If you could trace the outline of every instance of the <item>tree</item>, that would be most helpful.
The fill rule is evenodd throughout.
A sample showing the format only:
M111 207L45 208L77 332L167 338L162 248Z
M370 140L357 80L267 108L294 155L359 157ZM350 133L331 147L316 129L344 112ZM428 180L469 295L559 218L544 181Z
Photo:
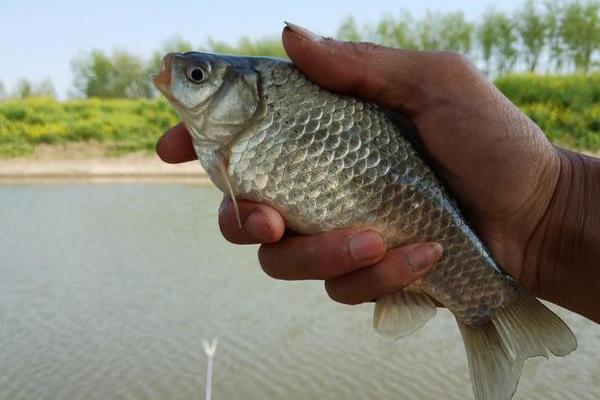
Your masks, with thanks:
M0 99L4 99L6 96L6 92L4 84L0 80Z
M114 74L112 78L112 89L115 97L135 98L144 97L148 98L153 96L153 87L150 81L146 65L140 58L125 51L120 50L113 53L113 68Z
M440 21L440 28L441 44L442 50L449 51L459 52L467 55L471 50L472 46L472 40L474 29L474 25L466 20L462 12L453 12L443 16Z
M516 14L517 23L516 27L521 39L523 46L523 55L527 68L530 72L534 72L539 61L540 56L546 45L547 33L548 28L543 14L539 13L533 0L527 0L522 10Z
M163 57L167 54L171 52L188 52L193 50L191 43L183 39L181 36L176 35L166 40L161 44L160 48L154 51L148 63L147 69L149 74L155 73L160 69L160 65Z
M341 40L358 42L363 40L362 34L360 33L359 29L355 20L352 16L348 16L342 21L336 33L336 37Z
M518 56L518 50L516 46L517 40L515 33L515 22L504 13L499 13L496 18L497 38L497 68L499 73L502 74L512 71L517 60Z
M396 19L390 14L384 14L382 18L375 26L375 27L369 35L369 40L385 46L402 48L407 49L416 49L417 47L414 30L414 20L408 11L402 11L398 19Z
M226 42L216 41L210 37L208 41L208 47L210 51L218 53L239 55L258 56L267 56L271 57L288 58L282 46L280 38L274 37L265 37L253 40L248 37L242 37L234 47Z
M567 4L564 9L563 19L560 28L560 35L569 55L577 70L587 73L592 62L592 55L600 46L600 2L596 0L589 0L585 2L576 1Z
M81 95L88 97L111 98L151 97L153 94L146 67L141 59L123 50L114 51L111 57L99 50L94 50L90 53L81 55L71 63L74 76L74 85Z
M440 50L441 45L439 35L439 25L440 13L433 13L428 10L424 17L417 24L417 34L418 48L421 50L427 50L431 51L436 50Z
M13 94L14 97L21 98L26 98L36 96L46 96L55 97L56 94L53 86L50 80L46 79L38 83L34 83L26 79L20 78L17 82Z
M33 91L33 95L40 96L56 97L56 92L52 83L50 79L48 78L47 78L37 84L34 85Z
M487 74L491 73L492 66L491 62L497 39L495 21L496 14L492 9L488 9L484 15L482 21L478 27L476 33L477 38L484 62L485 62L485 71Z
M472 44L472 37L474 28L472 23L466 21L463 12L455 12L446 14L434 13L428 11L423 18L417 25L417 35L418 45L421 50L438 50L460 52L467 55L470 52Z
M31 96L33 92L33 87L32 83L28 80L23 78L20 78L17 82L14 91L13 96L19 98L26 98Z
M564 61L564 54L565 50L562 42L561 33L562 10L562 6L559 0L546 0L545 5L545 23L547 30L546 30L549 59L548 66L556 72L562 68Z

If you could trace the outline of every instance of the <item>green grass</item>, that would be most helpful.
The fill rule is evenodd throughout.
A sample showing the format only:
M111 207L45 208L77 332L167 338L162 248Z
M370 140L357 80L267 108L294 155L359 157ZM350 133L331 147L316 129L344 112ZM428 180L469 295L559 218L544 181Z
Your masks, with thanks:
M60 102L50 98L29 98L24 100L9 100L0 102L0 157L26 156L34 151L35 147L41 144L61 144L75 142L99 143L106 147L115 155L132 152L153 150L157 139L163 131L179 120L169 104L164 99L142 100L109 100L91 99Z
M132 152L153 151L157 139L164 130L177 122L178 118L166 101L161 98L149 100L109 100L91 99L60 102L50 98L30 98L22 100L7 100L0 102L0 157L28 156L41 144L61 144L77 142L99 144L108 149L110 155L118 155ZM596 152L600 150L600 72L587 76L581 75L559 76L521 74L504 76L494 81L501 90L540 126L552 141L559 145Z
M589 75L575 75L563 76L520 74L516 74L498 78L495 82L496 86L509 98L521 108L532 120L536 122L553 142L559 145L572 148L597 152L600 148L600 72Z

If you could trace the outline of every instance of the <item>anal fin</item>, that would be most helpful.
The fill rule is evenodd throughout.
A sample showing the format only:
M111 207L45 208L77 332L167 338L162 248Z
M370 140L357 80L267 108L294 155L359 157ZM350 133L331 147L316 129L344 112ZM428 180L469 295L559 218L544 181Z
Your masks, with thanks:
M430 319L436 314L436 307L432 299L426 293L406 290L402 290L395 293L388 295L377 300L375 307L373 319L373 324L376 331L383 336L396 339L411 334L423 326Z

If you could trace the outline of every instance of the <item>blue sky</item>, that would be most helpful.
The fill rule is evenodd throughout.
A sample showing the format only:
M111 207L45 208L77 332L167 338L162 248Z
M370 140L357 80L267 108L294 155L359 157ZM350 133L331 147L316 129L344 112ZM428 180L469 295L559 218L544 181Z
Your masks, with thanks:
M204 43L207 37L233 42L242 35L257 37L279 33L285 20L300 24L325 35L332 35L342 19L351 13L360 23L377 20L384 12L398 13L403 8L408 10L415 16L423 15L427 9L434 11L463 11L469 20L476 20L492 3L496 9L512 10L522 4L524 0L506 0L499 2L457 0L383 1L356 0L336 1L297 0L293 1L255 1L245 0L181 1L161 0L134 1L116 0L84 1L0 0L0 79L9 92L20 76L35 81L50 78L61 97L65 97L72 86L70 62L80 52L95 48L107 50L123 48L143 56L149 55L163 41L177 34L196 45Z

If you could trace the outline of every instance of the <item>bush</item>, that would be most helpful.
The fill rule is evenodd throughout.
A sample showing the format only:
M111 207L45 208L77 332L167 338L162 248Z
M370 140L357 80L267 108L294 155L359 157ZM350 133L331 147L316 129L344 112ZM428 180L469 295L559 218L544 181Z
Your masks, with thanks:
M163 131L177 122L178 118L167 101L161 98L153 99L132 99L110 100L90 99L61 102L46 97L0 101L0 157L29 155L38 144L58 144L70 142L102 143L112 149L115 154L120 154L139 151L153 151L156 140ZM553 142L563 146L592 151L600 151L600 74L560 76L522 74L504 76L495 81L496 86L537 123Z
M60 102L50 98L41 97L18 100L9 100L0 102L0 156L21 156L31 153L38 144L57 144L71 142L95 142L102 143L114 148L118 153L122 153L125 147L126 152L143 151L150 151L159 135L178 120L176 115L164 99L141 100L103 100L95 99Z
M546 134L552 141L560 145L578 149L594 151L600 150L600 73L586 75L580 74L564 76L549 75L515 74L509 75L496 79L495 84L503 93L520 107Z

